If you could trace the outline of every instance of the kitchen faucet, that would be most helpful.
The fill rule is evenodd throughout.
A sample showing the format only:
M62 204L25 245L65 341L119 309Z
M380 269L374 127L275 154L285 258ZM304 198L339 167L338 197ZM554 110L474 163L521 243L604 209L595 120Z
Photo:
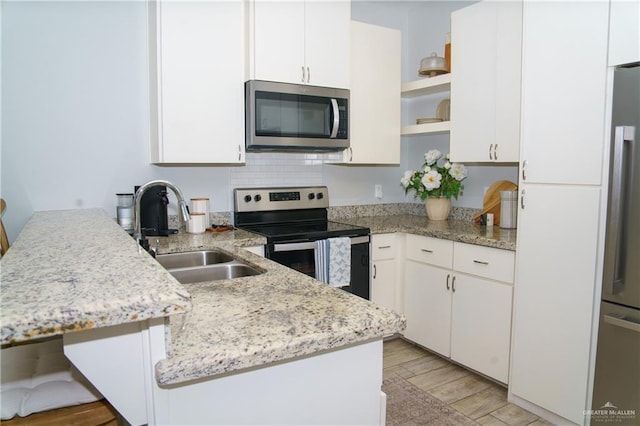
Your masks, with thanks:
M133 235L135 239L139 244L139 253L142 248L149 249L149 245L148 241L144 235L141 226L140 207L142 195L150 188L156 186L165 186L173 190L178 200L178 204L181 216L185 223L189 221L189 214L185 200L180 189L170 182L165 180L154 180L146 183L139 187L134 196L134 233Z

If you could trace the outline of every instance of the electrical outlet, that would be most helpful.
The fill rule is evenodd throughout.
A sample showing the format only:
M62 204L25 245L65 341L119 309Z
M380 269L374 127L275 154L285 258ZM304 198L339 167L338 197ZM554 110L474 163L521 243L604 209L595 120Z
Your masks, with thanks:
M382 185L378 184L376 184L375 187L375 197L379 199L382 199L383 197Z

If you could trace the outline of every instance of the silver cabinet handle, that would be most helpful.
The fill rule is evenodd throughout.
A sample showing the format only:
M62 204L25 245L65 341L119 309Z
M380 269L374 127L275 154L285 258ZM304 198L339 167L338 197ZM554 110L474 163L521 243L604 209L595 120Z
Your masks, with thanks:
M527 160L524 160L522 164L522 177L523 181L526 181L526 174Z
M640 333L640 324L623 316L623 315L618 316L616 315L606 314L603 318L605 322L614 326L621 327L630 330L634 332Z
M447 274L446 281L446 289L449 290L450 290L450 286L449 282L450 278L450 274Z
M301 67L302 71L302 81L300 82L305 83L306 78L305 71L305 67L303 66Z
M494 149L494 160L498 160L497 152L498 146L498 144L495 144Z
M332 111L333 115L333 119L332 128L330 136L331 139L335 139L337 135L339 129L340 121L340 116L337 99L333 98L331 100Z
M376 279L377 273L377 269L375 263L373 266L373 279Z
M241 161L242 152L241 147L241 145L238 145L238 161Z
M433 250L425 249L421 249L422 252L431 253L433 253Z
M352 162L353 158L353 152L352 147L349 147L349 149L350 157L349 162Z
M385 245L387 246L379 246L378 249L387 249L392 247L389 245Z
M521 206L521 210L522 208L524 211L525 207L524 202L525 190L523 189L521 193L520 202Z
M631 170L633 166L629 161L625 161L625 157L632 154L637 147L634 140L635 126L616 126L614 136L612 162L610 203L606 227L605 257L604 286L604 291L611 295L620 293L625 288L624 277L624 261L626 257L624 239L622 226L629 209L626 200L630 194L625 194L625 188L630 188Z
M311 82L310 81L310 69L311 68L307 67L307 83Z
M484 265L489 265L489 262L476 260L473 260L474 263Z
M490 143L489 152L489 159L492 160L493 158L493 153L492 155L493 147L495 145L491 144Z
M456 276L453 276L451 285L452 291L453 292L455 292L455 284Z

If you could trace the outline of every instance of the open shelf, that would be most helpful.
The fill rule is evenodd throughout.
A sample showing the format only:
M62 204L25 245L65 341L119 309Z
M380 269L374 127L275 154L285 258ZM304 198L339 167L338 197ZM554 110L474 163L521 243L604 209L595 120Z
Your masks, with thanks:
M450 91L451 74L448 73L432 77L426 77L419 80L403 83L401 86L401 94L402 98L410 98L427 95L446 92Z
M449 133L450 129L450 121L446 121L442 122L430 123L423 124L404 126L401 129L401 135L429 134Z

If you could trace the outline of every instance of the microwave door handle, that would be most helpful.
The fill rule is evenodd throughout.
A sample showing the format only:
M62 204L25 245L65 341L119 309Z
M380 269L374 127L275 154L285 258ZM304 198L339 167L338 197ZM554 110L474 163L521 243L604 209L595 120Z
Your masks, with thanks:
M635 128L631 126L617 126L615 130L611 180L611 186L610 203L607 221L607 236L605 256L605 266L604 289L606 294L614 295L620 293L624 288L623 270L625 259L624 237L622 228L625 215L625 179L630 175L626 169L624 157L625 151L625 141L633 145Z
M331 132L330 137L331 139L335 139L337 135L340 123L340 118L338 104L337 100L335 98L331 98L331 103L333 114L333 123Z

